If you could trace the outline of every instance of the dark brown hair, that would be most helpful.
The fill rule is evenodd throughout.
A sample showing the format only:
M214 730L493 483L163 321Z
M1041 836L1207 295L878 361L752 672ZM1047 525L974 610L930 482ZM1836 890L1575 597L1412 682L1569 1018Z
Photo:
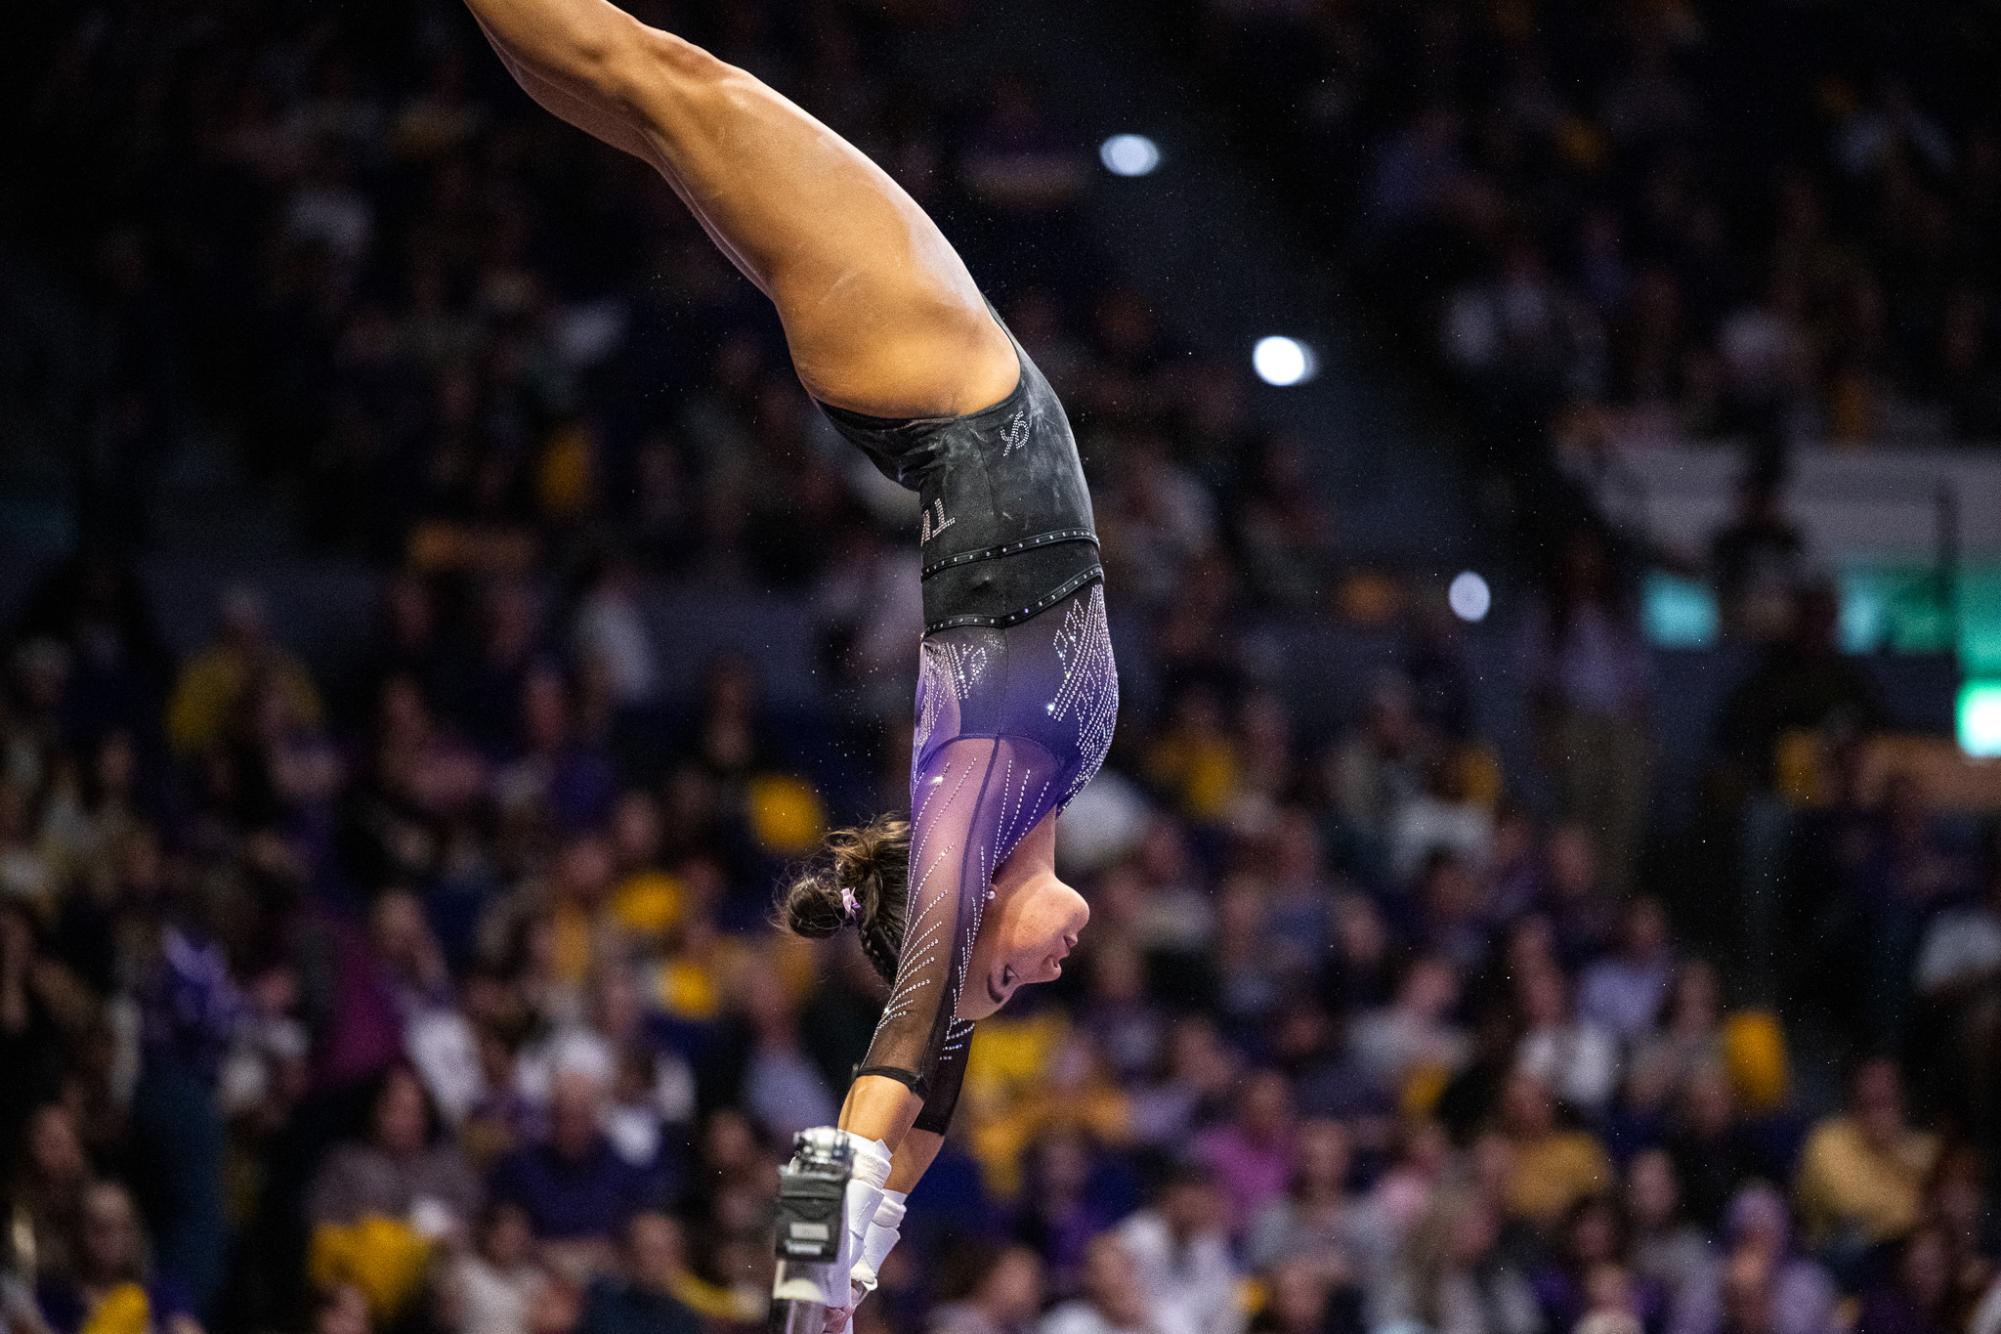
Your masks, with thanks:
M911 828L907 818L887 814L862 825L835 831L827 836L822 851L798 871L780 898L777 915L780 926L805 938L827 938L852 925L858 932L867 959L886 983L894 980L906 925L907 875ZM853 894L857 910L851 920L843 904L843 889Z

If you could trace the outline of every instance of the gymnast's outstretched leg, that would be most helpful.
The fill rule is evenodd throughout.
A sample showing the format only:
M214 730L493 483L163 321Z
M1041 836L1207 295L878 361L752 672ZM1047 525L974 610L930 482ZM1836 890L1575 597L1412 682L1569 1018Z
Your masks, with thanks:
M831 405L881 417L940 416L976 411L1005 397L1015 386L1019 367L1010 341L993 320L964 263L928 216L889 176L845 140L753 76L670 33L646 26L604 0L466 0L487 36L524 89L552 113L655 166L729 258L777 306L797 373L810 393Z
M725 253L777 306L796 371L811 394L835 406L886 418L952 415L982 408L1009 395L1021 372L1012 342L994 319L960 258L922 209L866 156L765 84L677 36L643 25L605 0L466 0L489 40L527 92L557 116L655 165ZM908 1090L871 1077L852 1090L841 1124L895 1146L920 1107Z

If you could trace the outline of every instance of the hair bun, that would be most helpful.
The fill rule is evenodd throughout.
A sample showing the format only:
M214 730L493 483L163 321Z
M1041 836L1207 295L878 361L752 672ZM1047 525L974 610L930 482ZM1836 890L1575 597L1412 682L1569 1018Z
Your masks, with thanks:
M805 938L818 939L834 936L848 924L834 867L830 865L816 865L805 870L793 881L784 894L780 910L783 926L792 933Z
M827 837L822 854L798 873L782 897L779 912L781 924L795 935L815 939L831 937L852 924L866 937L896 886L899 895L907 865L909 824L903 817L884 816L862 826L835 831ZM900 903L896 936L901 941Z

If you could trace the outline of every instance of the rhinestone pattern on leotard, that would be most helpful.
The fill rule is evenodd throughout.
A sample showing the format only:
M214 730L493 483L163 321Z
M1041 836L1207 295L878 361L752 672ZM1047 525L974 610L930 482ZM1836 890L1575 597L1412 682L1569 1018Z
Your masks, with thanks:
M957 1020L960 1000L990 983L971 966L997 872L1028 833L1061 809L1098 768L1110 743L1118 698L1104 592L1093 582L1040 620L1003 629L962 628L922 640L911 778L911 844L907 861L906 924L899 965L862 1071L904 1080L926 1101L918 1124L942 1132L957 1095L972 1025Z
M915 721L913 736L913 756L920 756L936 729L947 697L963 704L986 671L995 655L995 645L987 636L975 640L952 642L925 640L920 645L919 713Z
M1046 710L1051 717L1060 720L1074 716L1078 730L1077 752L1086 760L1075 775L1063 799L1066 805L1095 775L1110 747L1118 709L1118 683L1105 608L1103 585L1098 584L1067 608L1055 638L1055 650L1063 666L1063 680Z

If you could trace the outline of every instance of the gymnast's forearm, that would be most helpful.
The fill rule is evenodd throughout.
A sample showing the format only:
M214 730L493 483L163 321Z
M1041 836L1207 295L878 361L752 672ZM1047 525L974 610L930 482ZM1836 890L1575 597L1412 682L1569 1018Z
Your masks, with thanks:
M937 1156L942 1146L943 1136L935 1132L912 1128L894 1151L888 1189L906 1195L914 1189Z
M841 1110L839 1127L866 1139L879 1140L894 1152L903 1144L924 1105L922 1099L914 1090L895 1079L873 1074L862 1074L854 1080Z

